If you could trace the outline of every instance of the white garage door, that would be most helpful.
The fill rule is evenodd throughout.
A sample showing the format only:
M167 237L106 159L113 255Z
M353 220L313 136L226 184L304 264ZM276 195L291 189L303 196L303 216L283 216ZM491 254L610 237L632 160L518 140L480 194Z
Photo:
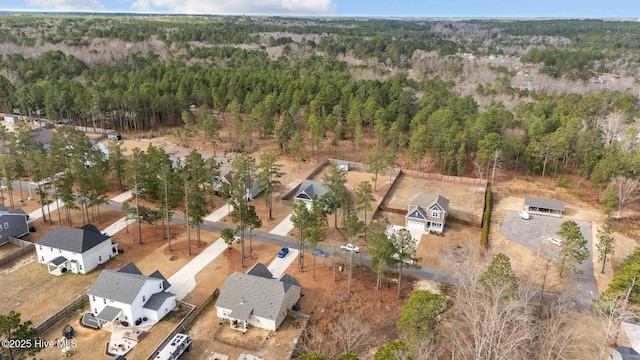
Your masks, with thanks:
M411 229L424 230L424 223L412 221L408 221L407 223L407 227Z

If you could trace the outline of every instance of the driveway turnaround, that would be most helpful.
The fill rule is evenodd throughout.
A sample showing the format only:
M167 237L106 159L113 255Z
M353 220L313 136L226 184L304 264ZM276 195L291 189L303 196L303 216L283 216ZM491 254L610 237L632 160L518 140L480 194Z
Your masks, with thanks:
M286 218L281 221L277 226L272 229L269 233L283 236L287 236L290 231L294 228L294 226L291 221L291 214L289 214Z
M223 239L220 238L210 245L201 253L184 266L168 279L171 286L168 290L175 295L177 300L181 300L195 288L196 284L195 276L206 266L224 251L227 247Z
M562 223L570 219L533 214L529 220L523 220L516 211L506 211L500 229L505 236L545 258L558 263L560 259L558 254L560 247L550 243L549 239L559 231ZM583 274L567 273L567 288L572 290L576 306L580 309L585 310L590 309L592 300L599 296L596 286L594 275L593 257L590 252L589 258L575 267ZM587 248L592 250L592 226L590 222L578 220L574 220L580 228L582 234L587 242Z
M273 275L276 278L280 277L297 257L300 251L296 249L289 248L289 253L283 258L275 257L273 261L268 265L268 269Z

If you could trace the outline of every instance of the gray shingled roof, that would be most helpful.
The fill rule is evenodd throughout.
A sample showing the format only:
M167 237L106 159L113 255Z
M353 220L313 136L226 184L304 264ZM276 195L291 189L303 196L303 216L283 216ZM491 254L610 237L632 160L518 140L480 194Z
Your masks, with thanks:
M140 292L147 280L158 280L158 277L148 277L134 272L139 271L132 262L130 263L118 271L107 269L102 271L87 293L89 295L95 296L120 302L127 304L131 304L136 297Z
M318 198L322 196L328 192L327 187L323 183L319 181L309 180L304 180L300 185L296 193L295 197L297 197L303 193L307 195L310 199L313 199L317 196Z
M118 272L142 275L142 273L133 262L130 262L118 270Z
M285 282L278 279L259 276L237 272L234 272L226 281L215 305L232 311L232 317L238 319L243 319L246 311L250 311L249 314L268 319L276 319L281 305L288 290L293 286L299 286L292 283L290 279L296 280L291 277L287 277Z
M433 204L437 202L447 212L449 204L449 200L440 195L428 193L421 192L414 195L409 202L409 206L418 206L424 208L429 208Z
M83 253L105 241L110 241L110 237L97 232L80 229L67 226L58 226L36 241L36 244L78 253Z
M169 292L164 291L162 292L156 293L151 296L144 305L143 307L152 310L156 311L160 309L160 308L167 298L168 298L175 295Z
M623 360L640 360L640 354L637 352L632 348L624 346L618 346L614 348L621 356Z
M534 207L548 209L564 211L565 207L565 202L559 200L545 199L529 197L525 197L524 202L525 206L532 206Z
M13 210L10 210L0 203L0 216L2 213L15 214L26 215L26 213L22 208L18 208Z
M95 317L101 320L108 321L112 321L116 318L117 318L120 313L122 310L118 308L111 306L107 306Z
M59 256L49 261L49 263L54 265L57 266L67 261L68 259L63 256Z
M271 272L264 264L260 263L256 263L252 268L247 271L247 274L264 277L269 279L273 278L273 274Z
M170 284L167 280L161 273L158 269L148 276L155 278L162 280L163 280L163 288L164 290L168 289L171 285Z

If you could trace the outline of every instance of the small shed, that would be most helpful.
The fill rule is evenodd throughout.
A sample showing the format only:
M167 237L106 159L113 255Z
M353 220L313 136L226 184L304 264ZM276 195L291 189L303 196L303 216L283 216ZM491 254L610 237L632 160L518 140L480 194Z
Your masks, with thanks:
M121 140L122 138L121 134L117 132L109 132L107 135L107 139L110 140Z
M565 209L565 203L564 201L549 199L545 199L529 197L525 197L524 204L525 210L529 212L552 216L561 217Z
M339 160L336 162L337 168L343 171L348 172L350 168L350 163L347 161L341 160Z
M5 123L16 123L18 121L18 117L13 115L5 115L4 118Z

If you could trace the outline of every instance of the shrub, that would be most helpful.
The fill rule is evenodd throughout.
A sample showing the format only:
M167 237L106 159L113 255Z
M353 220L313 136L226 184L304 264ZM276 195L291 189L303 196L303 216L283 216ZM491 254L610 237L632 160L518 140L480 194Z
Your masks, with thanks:
M489 231L491 218L492 196L492 192L489 187L485 196L485 206L483 215L481 237L481 245L484 250L488 249L489 243Z

